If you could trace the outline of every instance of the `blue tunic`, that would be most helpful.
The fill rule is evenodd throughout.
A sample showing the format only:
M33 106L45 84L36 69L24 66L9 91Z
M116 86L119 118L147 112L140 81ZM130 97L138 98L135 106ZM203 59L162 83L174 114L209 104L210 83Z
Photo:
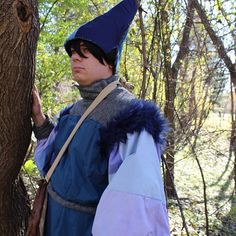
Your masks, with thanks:
M91 119L86 119L75 135L68 148L62 158L51 179L51 184L54 191L61 197L66 200L74 203L78 203L84 206L89 206L96 207L104 190L108 183L107 172L107 159L101 155L99 144L100 136L100 131L101 125L97 122ZM90 236L94 218L93 214L86 213L77 211L77 210L66 208L59 204L49 195L45 229L45 235L67 235L70 231L70 236L77 235L86 236ZM62 116L58 124L58 129L53 148L54 155L58 153L81 116L68 114L63 116Z

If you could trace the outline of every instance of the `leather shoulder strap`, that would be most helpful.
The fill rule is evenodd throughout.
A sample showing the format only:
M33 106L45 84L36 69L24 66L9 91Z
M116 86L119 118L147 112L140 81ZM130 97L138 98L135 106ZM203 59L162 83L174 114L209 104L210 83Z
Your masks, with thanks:
M64 144L61 149L52 165L47 173L45 177L45 178L48 183L53 173L60 161L63 155L69 144L73 138L76 132L83 122L87 117L96 107L108 94L116 88L119 83L118 81L114 81L105 87L96 98L92 103L87 109L81 117L74 128Z

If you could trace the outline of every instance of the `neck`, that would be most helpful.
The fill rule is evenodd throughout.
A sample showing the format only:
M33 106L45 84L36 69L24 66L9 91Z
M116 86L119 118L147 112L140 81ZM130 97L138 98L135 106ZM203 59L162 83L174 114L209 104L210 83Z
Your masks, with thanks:
M90 100L94 100L97 96L107 85L116 80L118 80L118 75L113 75L105 79L101 79L87 86L83 86L79 85L78 87L80 91L81 96L83 99Z

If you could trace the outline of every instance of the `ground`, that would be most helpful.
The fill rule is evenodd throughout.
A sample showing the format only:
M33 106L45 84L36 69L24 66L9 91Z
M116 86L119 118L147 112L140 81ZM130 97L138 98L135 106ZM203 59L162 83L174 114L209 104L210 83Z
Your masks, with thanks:
M220 117L217 113L211 113L199 135L199 140L195 150L203 171L206 184L207 202L209 223L210 235L227 235L231 236L236 235L236 199L233 193L234 182L233 181L233 169L234 157L229 155L230 121L230 115L226 114ZM195 156L190 153L188 147L177 154L175 158L175 183L180 200L183 208L186 221L190 235L205 235L205 220L204 207L203 184L199 168L197 164ZM185 231L182 227L182 221L176 200L169 200L169 212L171 231L171 235L186 235Z

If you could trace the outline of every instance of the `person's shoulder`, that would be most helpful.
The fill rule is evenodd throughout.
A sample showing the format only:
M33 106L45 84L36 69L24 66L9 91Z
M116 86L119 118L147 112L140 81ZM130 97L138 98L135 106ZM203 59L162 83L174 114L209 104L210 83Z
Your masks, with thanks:
M158 133L165 129L167 125L167 121L157 105L151 101L147 101L139 99L132 97L132 98L121 100L125 105L115 117L111 121L107 126L112 126L116 129L125 129L130 133L142 131L140 130L145 129L150 133L154 135L154 134Z
M107 102L112 106L112 110L117 111L112 113L113 114L112 119L108 122L107 126L108 128L113 127L115 129L124 129L131 133L135 132L139 132L143 129L146 129L147 131L155 136L154 134L161 132L166 129L168 123L166 119L155 102L136 98L134 94L133 94L123 87L118 87L109 97Z
M97 121L104 126L105 126L115 117L123 110L127 108L132 100L135 98L134 95L127 90L122 87L119 86L108 95L97 107L91 115L91 119L92 118Z
M136 132L139 133L144 130L151 134L155 142L164 145L165 143L165 137L168 130L168 123L166 119L162 113L159 108L154 102L150 101L145 101L140 99L132 98L126 105L107 125L102 131L102 138L105 149L111 150L111 149L115 143L123 142L124 144L127 140L128 135Z
M113 105L115 104L119 105L118 104L122 107L120 109L128 105L129 105L130 101L134 99L135 99L135 95L133 94L125 88L121 86L118 86L112 93L108 95L107 99L106 99L108 103L113 104Z

